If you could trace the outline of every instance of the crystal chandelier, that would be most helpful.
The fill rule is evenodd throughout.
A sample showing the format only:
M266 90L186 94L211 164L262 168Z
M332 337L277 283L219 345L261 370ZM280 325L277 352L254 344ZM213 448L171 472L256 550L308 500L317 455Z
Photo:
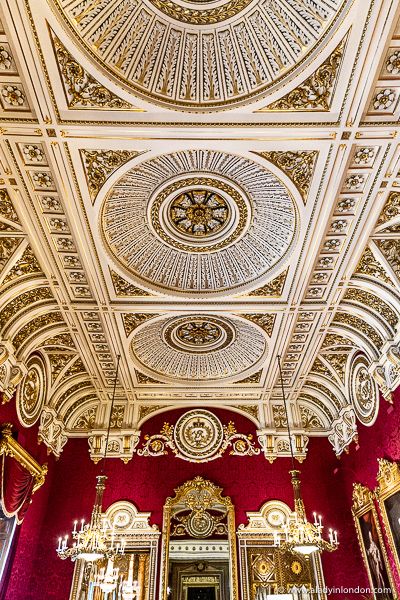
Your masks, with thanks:
M78 521L74 520L74 526L71 534L72 542L71 546L68 545L69 538L68 534L58 539L57 555L62 559L70 558L73 562L78 559L82 559L88 561L97 561L103 559L108 559L111 564L116 557L125 553L126 539L122 536L118 536L115 531L114 524L111 524L102 514L102 503L107 477L104 473L104 467L106 462L114 403L119 367L120 357L118 355L112 397L109 421L106 439L104 455L102 465L101 474L97 476L96 496L91 516L90 522L85 524L84 518L80 522L80 526L78 529ZM116 579L115 572L118 569L114 569L114 579ZM107 576L111 575L108 568Z
M291 476L291 480L294 494L294 519L287 521L282 536L278 532L274 537L275 543L283 549L307 555L324 550L331 552L337 549L339 544L338 539L337 532L329 528L329 533L328 540L323 538L323 533L324 527L322 523L322 517L313 512L314 521L313 523L307 520L306 512L304 502L301 495L300 471L295 468L294 459L293 442L290 428L286 397L284 388L280 356L278 356L278 362L282 393L286 416L287 426L291 456L292 468L289 472Z
M130 555L128 573L126 579L119 575L119 569L115 568L112 560L108 560L107 567L102 567L98 569L89 585L88 600L93 600L95 593L95 588L99 588L106 598L108 594L113 594L113 600L135 600L139 597L140 587L137 580L133 580L133 568L134 556Z

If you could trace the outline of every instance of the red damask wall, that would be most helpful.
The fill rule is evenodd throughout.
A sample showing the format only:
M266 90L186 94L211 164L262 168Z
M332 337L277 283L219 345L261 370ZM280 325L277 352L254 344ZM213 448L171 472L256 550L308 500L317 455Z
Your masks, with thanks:
M57 558L55 551L58 536L67 532L74 518L89 517L94 498L95 477L99 470L89 459L86 440L70 440L59 461L50 465L50 475L44 488L38 492L22 526L6 600L68 599L73 567ZM339 529L341 545L338 551L323 558L327 586L358 587L368 585L356 537L350 509L352 484L355 479L374 488L377 468L377 457L385 456L391 459L400 459L400 443L398 436L400 421L400 394L398 390L394 409L388 413L388 405L383 401L378 422L370 429L360 427L359 450L352 446L350 455L337 460L327 439L311 439L308 458L301 467L304 498L309 511L316 510L324 516L325 525ZM136 456L127 466L118 460L109 460L107 465L108 485L105 495L105 506L122 499L131 500L140 510L152 512L152 522L162 526L162 507L166 497L173 494L173 489L198 474L220 485L235 504L237 524L246 522L246 511L258 510L265 501L276 498L292 504L292 490L287 472L290 467L289 460L279 460L271 465L262 457L232 457L227 454L221 459L201 465L192 464L172 457L145 458ZM217 414L224 423L232 419L240 432L255 434L254 424L239 415L217 410ZM142 429L143 433L157 433L166 419L173 423L183 411L175 411L149 420ZM355 594L333 594L331 598L360 600L360 596ZM33 428L26 439L34 446L29 437L35 434ZM2 421L6 419L0 411Z

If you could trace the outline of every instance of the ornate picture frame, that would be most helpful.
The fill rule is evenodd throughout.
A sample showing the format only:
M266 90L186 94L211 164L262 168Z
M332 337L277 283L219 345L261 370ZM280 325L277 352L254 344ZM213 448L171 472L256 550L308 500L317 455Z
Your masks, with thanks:
M352 512L355 524L359 544L373 595L376 600L382 600L396 597L396 590L386 550L377 512L374 503L374 493L366 487L358 483L354 483L353 494ZM390 592L379 592L380 589L390 589Z
M400 575L400 526L399 522L400 514L400 466L395 462L389 461L385 459L378 459L379 468L377 476L378 485L376 489L376 494L386 533L389 544L397 569ZM395 522L397 527L393 526Z

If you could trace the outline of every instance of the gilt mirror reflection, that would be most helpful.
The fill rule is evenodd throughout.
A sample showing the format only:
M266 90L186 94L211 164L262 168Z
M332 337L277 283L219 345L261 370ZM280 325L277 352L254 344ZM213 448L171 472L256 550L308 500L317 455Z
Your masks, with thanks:
M166 500L163 515L163 533L162 600L238 600L236 554L235 520L234 507L229 497L223 496L222 489L198 476L175 490L175 496Z

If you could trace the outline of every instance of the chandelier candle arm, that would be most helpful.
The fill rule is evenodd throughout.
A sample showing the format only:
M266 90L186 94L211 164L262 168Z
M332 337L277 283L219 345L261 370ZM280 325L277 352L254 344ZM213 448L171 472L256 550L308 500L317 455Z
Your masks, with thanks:
M323 530L322 517L315 512L313 514L314 522L312 523L307 520L305 505L301 493L300 471L295 468L294 460L294 456L287 404L283 380L280 356L277 357L283 400L287 422L287 426L291 456L292 468L289 472L291 476L294 498L294 510L293 517L289 518L284 528L284 540L282 543L279 534L274 535L274 542L282 549L306 555L325 550L331 552L337 549L339 544L338 539L337 532L329 528L329 542L323 538Z

